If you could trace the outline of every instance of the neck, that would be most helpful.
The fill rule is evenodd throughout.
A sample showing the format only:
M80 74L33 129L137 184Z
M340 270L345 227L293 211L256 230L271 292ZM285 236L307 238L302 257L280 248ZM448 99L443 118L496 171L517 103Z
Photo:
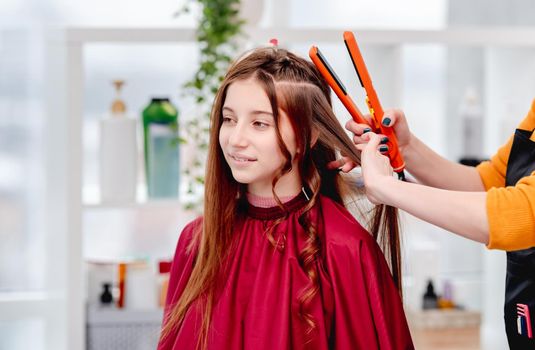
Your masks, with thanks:
M296 164L291 171L280 178L273 189L272 184L272 178L266 181L262 181L257 183L252 183L247 186L247 192L256 196L270 198L274 198L273 191L280 198L284 197L288 197L292 198L296 196L301 191L302 185L300 177L296 169Z
M247 199L250 204L256 207L267 208L277 206L278 204L273 196L267 197L256 195L248 192L247 195ZM295 195L291 196L280 196L278 197L281 202L285 203L289 201L295 197Z
M297 183L292 186L279 186L275 186L274 192L271 186L267 187L261 187L253 186L249 185L247 188L247 193L258 197L269 198L275 198L273 191L278 198L288 197L293 198L300 192L302 187L301 183Z

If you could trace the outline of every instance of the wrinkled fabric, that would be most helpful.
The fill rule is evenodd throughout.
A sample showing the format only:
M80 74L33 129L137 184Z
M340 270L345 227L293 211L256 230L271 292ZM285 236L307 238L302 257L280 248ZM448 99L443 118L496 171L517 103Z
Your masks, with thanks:
M298 220L307 199L300 195L285 204L289 212L288 217L277 226L273 233L278 249L266 239L265 230L284 214L279 208L260 208L249 205L244 216L236 222L236 247L226 265L227 273L217 292L208 339L208 349L367 349L414 349L401 301L383 254L371 236L346 209L326 197L322 197L311 211L311 220L317 223L321 246L321 256L316 262L314 268L319 277L320 290L304 310L313 316L315 327L310 334L308 325L300 316L299 294L310 285L309 277L299 263L299 255L306 243L306 235ZM186 249L202 221L201 217L185 227L179 239L172 268L166 305L166 314L178 300L189 278L194 264L195 252L188 253ZM159 344L158 350L195 349L202 319L202 309L198 301L189 308L181 325Z

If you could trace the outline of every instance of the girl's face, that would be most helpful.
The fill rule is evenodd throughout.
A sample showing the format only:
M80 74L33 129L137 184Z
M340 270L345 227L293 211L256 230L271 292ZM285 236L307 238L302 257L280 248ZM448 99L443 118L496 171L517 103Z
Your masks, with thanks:
M223 120L219 134L219 142L225 158L231 169L234 179L240 183L248 185L248 192L256 195L270 197L272 196L272 180L285 162L285 159L278 145L274 117L269 99L262 87L254 78L233 82L228 88L222 111ZM288 117L284 111L279 110L279 129L283 140L292 157L292 170L279 179L276 185L275 190L278 196L288 196L297 194L301 188L301 183L295 159L296 150L296 139Z

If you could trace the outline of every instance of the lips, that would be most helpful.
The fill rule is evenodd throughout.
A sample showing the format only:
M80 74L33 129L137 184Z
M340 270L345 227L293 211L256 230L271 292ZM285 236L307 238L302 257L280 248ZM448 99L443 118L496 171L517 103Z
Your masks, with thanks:
M256 159L245 155L235 153L231 153L230 152L229 157L237 162L243 162L243 163L247 162L256 161Z

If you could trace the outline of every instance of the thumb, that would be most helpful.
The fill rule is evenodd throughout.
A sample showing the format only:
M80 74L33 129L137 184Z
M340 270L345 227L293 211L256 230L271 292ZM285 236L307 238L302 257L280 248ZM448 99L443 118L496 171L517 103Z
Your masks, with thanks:
M376 134L372 132L369 132L366 134L369 139L369 141L366 145L363 150L363 153L368 154L377 152L377 150L380 144L381 140L381 138Z
M389 109L385 110L382 118L381 123L383 126L392 127L395 125L398 120L404 117L403 111L402 111L398 109Z
M363 115L363 116L366 121L368 125L375 125L372 123L374 123L372 119L374 118L369 114L367 114Z

